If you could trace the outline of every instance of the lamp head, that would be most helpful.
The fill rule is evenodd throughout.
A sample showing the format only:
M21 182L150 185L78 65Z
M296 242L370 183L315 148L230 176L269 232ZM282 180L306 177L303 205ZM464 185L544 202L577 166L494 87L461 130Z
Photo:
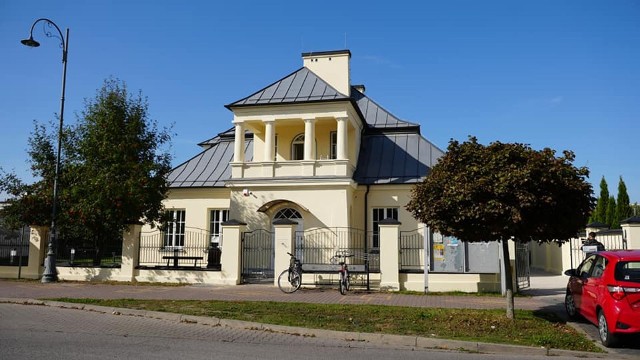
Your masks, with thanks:
M35 40L34 40L32 36L29 37L31 38L21 40L21 43L26 46L33 47L39 47L40 45L40 43Z

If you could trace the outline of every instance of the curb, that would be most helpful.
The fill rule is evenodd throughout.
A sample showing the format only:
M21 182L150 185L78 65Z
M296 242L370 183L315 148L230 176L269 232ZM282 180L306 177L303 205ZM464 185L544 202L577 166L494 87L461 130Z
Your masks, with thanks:
M152 311L110 307L43 300L12 298L0 298L0 303L48 306L66 309L89 311L120 316L133 316L209 326L220 326L248 330L266 331L305 337L312 337L325 338L349 342L349 347L364 347L368 344L382 344L393 347L410 348L425 350L431 349L488 354L512 354L542 356L568 356L580 358L603 358L612 359L615 355L619 359L632 359L632 357L610 353L597 353L515 345L486 343L402 335L367 333L359 333L275 325L212 317L185 315Z

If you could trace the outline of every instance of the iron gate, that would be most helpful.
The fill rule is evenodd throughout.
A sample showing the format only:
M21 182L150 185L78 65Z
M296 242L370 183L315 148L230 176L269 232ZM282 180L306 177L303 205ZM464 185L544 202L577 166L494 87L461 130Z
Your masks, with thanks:
M529 257L530 249L529 250L530 243L526 243L516 242L515 247L516 254L515 261L516 268L517 290L526 289L530 287L530 261Z
M274 246L273 233L264 229L261 229L250 232L244 232L242 239L242 283L268 281L273 280L274 276Z

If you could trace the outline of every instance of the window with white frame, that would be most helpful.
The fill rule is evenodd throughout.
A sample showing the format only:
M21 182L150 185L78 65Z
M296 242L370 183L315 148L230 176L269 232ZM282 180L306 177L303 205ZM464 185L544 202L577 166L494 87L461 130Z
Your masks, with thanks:
M337 132L331 130L330 135L330 159L337 159Z
M304 134L299 134L293 139L291 147L291 160L304 160Z
M374 249L378 249L380 245L379 232L379 223L383 220L389 218L396 220L398 220L398 208L373 208L372 225L373 229L373 242L372 246Z
M184 246L185 230L185 226L186 210L168 210L169 219L166 225L166 229L164 235L164 247L180 247Z
M225 209L210 209L210 224L209 228L210 236L210 242L213 243L219 244L222 236L222 222L228 221L229 215L229 210Z

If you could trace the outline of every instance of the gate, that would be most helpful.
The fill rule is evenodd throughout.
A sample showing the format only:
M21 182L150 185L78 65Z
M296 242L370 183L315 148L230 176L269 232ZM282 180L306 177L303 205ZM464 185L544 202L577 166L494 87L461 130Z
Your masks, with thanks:
M274 246L273 233L264 229L261 229L250 232L244 232L242 239L242 283L252 283L264 281L272 281L274 277Z
M596 233L596 239L603 244L606 250L623 249L627 249L627 242L623 235L623 231L620 229L614 229L610 230L603 230ZM577 268L587 255L582 250L582 244L587 239L579 238L574 238L570 240L571 269Z
M515 258L516 272L516 278L517 290L526 289L530 287L530 268L529 249L530 243L528 242L526 243L516 242L515 247L516 254Z

